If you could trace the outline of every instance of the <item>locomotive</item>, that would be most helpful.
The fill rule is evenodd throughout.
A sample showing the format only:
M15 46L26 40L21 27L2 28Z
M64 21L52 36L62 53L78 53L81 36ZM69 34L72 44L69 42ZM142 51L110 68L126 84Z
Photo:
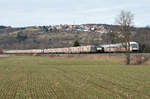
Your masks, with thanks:
M3 50L3 53L6 54L68 54L83 53L97 53L112 52L126 52L126 48L124 47L122 43L117 43L119 44L109 44L97 46L93 45L82 46L74 47L59 48L55 48L41 49L36 49L20 50ZM134 52L137 51L135 52L139 51L139 44L136 42L130 42L130 52Z
M127 50L128 49L129 49L130 52L138 52L139 50L139 44L136 42L129 42L130 46L130 47L131 48L127 48L128 46L128 44L124 43L110 44L104 45L100 45L104 48L104 52L126 52Z

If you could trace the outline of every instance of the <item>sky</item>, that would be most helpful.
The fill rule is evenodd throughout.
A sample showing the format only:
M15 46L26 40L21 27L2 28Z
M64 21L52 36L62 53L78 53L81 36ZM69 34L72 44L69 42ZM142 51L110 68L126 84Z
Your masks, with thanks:
M88 23L105 24L115 24L115 20L121 11L122 10L129 11L134 14L134 26L144 27L145 26L149 26L150 24L150 12L149 14L150 8L150 0L0 0L0 25L3 25L17 27L36 26L49 25L70 24L84 24Z

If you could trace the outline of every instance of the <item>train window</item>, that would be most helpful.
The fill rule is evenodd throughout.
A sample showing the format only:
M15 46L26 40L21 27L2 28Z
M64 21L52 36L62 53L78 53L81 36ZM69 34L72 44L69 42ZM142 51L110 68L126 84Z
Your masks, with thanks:
M132 48L137 48L137 44L131 44Z

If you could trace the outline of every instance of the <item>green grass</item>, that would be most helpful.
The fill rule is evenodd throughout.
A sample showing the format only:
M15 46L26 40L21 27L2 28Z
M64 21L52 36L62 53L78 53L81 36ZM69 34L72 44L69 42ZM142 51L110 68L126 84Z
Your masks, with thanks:
M150 99L150 66L144 66L140 65L136 66L129 66L117 64L116 62L112 62L95 59L85 58L52 58L48 57L20 56L14 56L6 58L0 58L0 99Z

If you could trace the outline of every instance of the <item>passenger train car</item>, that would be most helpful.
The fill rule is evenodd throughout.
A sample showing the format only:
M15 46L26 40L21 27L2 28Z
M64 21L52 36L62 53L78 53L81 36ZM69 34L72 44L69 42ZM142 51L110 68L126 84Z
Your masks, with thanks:
M50 49L52 48L48 49L44 49L44 53L50 53L50 54L55 53L58 54L56 53L60 54L63 53L61 54L65 53L63 54L71 53L69 54L74 53L92 53L97 51L95 46L91 45L87 45L89 46L84 46L74 47L62 48L58 48Z
M6 54L68 54L83 53L96 53L111 52L126 52L126 50L122 43L117 43L119 44L109 44L97 46L91 45L86 46L72 47L60 48L56 48L40 49L36 49L20 50L3 50L3 53ZM138 51L139 49L139 44L136 42L130 42L130 52Z
M26 50L3 50L3 53L6 54L38 54L43 53L43 50L41 49L30 49Z
M104 48L104 52L126 52L127 50L128 44L122 43L117 43L119 44L114 44L100 45ZM136 42L130 42L130 49L129 47L130 52L135 52L139 51L139 44Z

